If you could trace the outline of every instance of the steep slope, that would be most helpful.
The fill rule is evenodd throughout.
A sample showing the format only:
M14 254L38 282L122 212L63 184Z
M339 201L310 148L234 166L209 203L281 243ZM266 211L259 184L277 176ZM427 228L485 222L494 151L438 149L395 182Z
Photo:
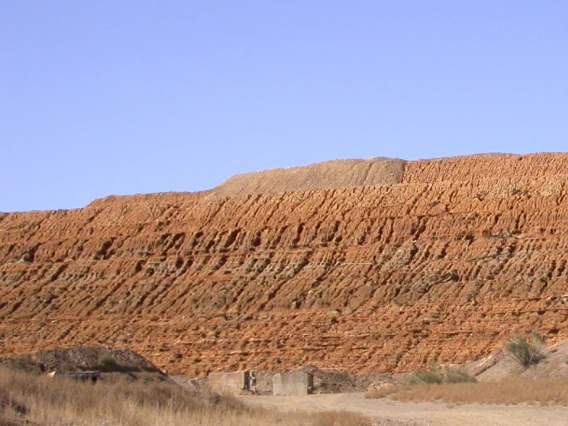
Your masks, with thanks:
M537 328L553 342L568 337L567 263L568 259L567 154L544 154L527 156L489 155L406 163L400 184L221 197L210 193L149 195L105 198L79 210L6 214L0 218L0 357L61 346L94 345L124 346L135 350L169 372L195 374L240 368L283 370L311 363L320 368L356 372L405 371L430 362L461 362L489 354L515 331Z

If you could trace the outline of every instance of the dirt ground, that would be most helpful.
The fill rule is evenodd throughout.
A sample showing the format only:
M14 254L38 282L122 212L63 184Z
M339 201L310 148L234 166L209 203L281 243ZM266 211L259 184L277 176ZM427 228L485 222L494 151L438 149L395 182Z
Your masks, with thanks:
M402 425L407 426L430 425L442 426L479 425L566 425L568 417L568 407L546 407L522 405L511 406L499 405L481 405L477 404L453 406L448 406L443 403L403 403L385 399L364 399L364 393L344 393L340 394L326 394L302 396L260 396L252 395L240 396L241 400L247 404L288 411L314 411L343 410L363 413L373 418L377 426L389 426Z

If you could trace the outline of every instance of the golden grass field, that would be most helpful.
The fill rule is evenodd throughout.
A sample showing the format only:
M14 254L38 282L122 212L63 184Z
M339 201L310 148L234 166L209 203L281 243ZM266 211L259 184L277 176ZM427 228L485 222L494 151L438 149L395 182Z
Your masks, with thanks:
M498 355L492 360L480 360L468 366L432 366L427 370L419 370L389 381L381 382L376 390L364 392L322 394L299 397L264 395L221 396L207 391L201 385L190 390L173 382L158 372L141 372L137 374L109 372L96 384L79 382L63 377L46 377L29 358L13 360L0 368L0 426L88 426L211 425L348 426L377 426L437 424L447 426L478 424L490 420L492 424L563 425L568 415L568 342L546 350L546 355L538 364L524 367L505 353ZM101 356L93 358L100 363Z
M491 382L431 384L420 384L405 386L393 386L364 394L367 399L387 397L395 401L408 402L436 401L451 404L518 404L523 403L545 405L568 405L568 382L548 380L544 381L518 381Z
M99 382L95 384L77 382L66 378L54 378L0 368L0 426L25 425L56 425L77 426L90 425L137 426L198 425L202 426L235 425L264 426L268 425L295 426L305 425L310 426L370 426L370 419L360 414L348 412L294 413L283 413L276 410L247 406L234 397L213 395L196 396L179 386L167 382L119 381L115 383Z

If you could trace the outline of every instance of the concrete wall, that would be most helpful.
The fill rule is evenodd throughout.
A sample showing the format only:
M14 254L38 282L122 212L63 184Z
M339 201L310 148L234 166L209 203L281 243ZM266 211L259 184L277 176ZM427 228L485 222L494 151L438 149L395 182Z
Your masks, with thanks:
M273 378L273 395L307 395L312 393L313 387L313 375L299 372L301 373L283 373L275 374Z
M248 388L248 379L249 375L248 371L240 371L238 372L210 373L208 376L208 384L212 391L223 394L224 393L239 394L240 391Z

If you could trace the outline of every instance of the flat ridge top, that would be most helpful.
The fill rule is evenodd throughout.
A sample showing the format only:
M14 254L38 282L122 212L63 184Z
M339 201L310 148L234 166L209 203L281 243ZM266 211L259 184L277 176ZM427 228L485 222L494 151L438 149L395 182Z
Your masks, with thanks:
M568 153L537 153L528 155L505 154L483 154L435 159L423 160L408 162L406 165L402 183L431 183L444 181L463 182L476 182L489 179L502 178L515 178L529 176L536 178L566 174L568 170Z
M209 191L209 195L225 197L259 194L267 194L320 189L344 188L366 186L420 183L479 181L497 178L511 178L523 176L531 176L535 178L553 175L566 174L568 170L568 153L543 153L523 155L495 153L412 161L379 157L368 159L335 160L296 167L275 169L236 175Z
M377 157L365 160L358 159L329 161L310 165L283 169L281 168L257 172L235 175L211 191L211 195L222 196L232 196L254 194L265 194L287 192L302 190L381 185L391 185L401 182L406 161L402 160Z
M281 168L235 175L211 190L195 192L169 192L131 195L112 195L93 201L85 207L98 209L112 205L130 205L134 204L163 205L190 203L209 198L246 196L332 189L415 184L431 184L445 182L477 182L524 178L547 179L561 175L568 175L568 153L540 153L519 155L515 154L490 153L463 156L410 161L380 157L365 159L334 160L303 166ZM47 212L35 212L41 215ZM0 213L1 218L7 213ZM27 214L33 212L21 212Z

